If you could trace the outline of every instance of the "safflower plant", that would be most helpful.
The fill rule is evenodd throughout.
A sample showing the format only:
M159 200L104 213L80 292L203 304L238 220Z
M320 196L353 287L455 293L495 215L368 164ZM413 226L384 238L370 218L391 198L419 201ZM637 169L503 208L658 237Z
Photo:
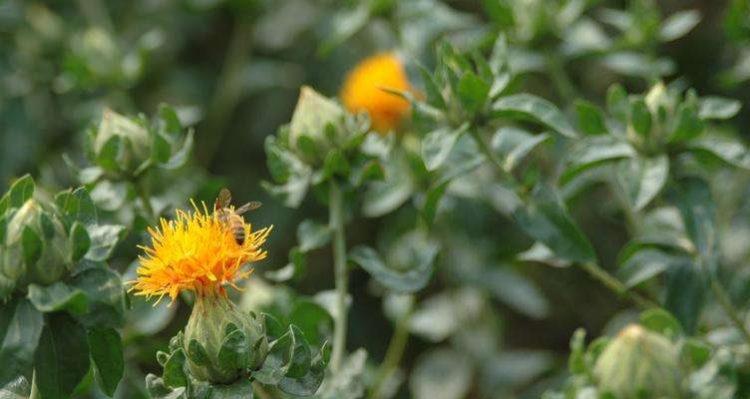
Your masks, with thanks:
M462 2L369 0L354 2L247 2L235 1L26 3L11 0L0 4L0 45L0 239L0 398L200 398L441 399L486 398L729 399L750 397L750 270L750 208L746 204L750 156L745 142L750 10L743 0L688 9L673 2L548 0ZM223 63L212 61L223 50Z

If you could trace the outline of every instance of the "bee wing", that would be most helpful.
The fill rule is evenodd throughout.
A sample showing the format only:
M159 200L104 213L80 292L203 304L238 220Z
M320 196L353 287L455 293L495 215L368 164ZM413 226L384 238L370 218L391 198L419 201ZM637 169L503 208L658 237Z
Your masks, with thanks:
M249 211L257 209L262 206L262 203L258 201L254 201L246 203L239 208L235 210L235 213L239 215L243 214Z
M231 192L226 188L222 188L219 193L216 199L214 208L217 210L227 207L230 205L232 199Z

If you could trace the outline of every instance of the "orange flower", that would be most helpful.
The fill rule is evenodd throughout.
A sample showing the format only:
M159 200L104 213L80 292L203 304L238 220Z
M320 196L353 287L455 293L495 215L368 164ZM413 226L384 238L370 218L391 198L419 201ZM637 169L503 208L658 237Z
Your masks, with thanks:
M345 80L340 94L343 103L350 112L365 112L369 114L374 129L382 133L386 133L396 127L409 111L410 105L408 101L382 89L386 89L407 92L412 90L402 63L395 53L389 52L372 56L360 62L349 74Z
M237 242L230 227L213 212L209 212L204 203L201 211L194 203L194 212L190 213L178 209L176 219L171 221L161 219L159 229L147 229L152 239L152 247L141 247L145 252L144 256L139 257L140 265L137 271L138 276L131 290L135 290L137 295L162 297L167 294L174 301L181 290L193 291L200 296L218 293L225 294L224 284L234 285L236 280L249 276L253 270L242 270L245 264L264 259L268 253L260 248L273 228L269 227L253 232L250 223L242 223L246 239L241 244Z

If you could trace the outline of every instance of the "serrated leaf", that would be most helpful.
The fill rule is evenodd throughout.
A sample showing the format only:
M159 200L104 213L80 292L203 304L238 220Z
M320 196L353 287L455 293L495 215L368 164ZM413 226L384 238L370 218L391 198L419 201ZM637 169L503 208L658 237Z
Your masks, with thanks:
M250 354L245 333L238 329L236 329L226 335L221 345L218 355L218 359L221 366L227 370L243 369L247 367L250 359Z
M179 348L173 352L172 352L164 366L163 375L163 380L165 385L172 388L187 387L189 382L185 367L186 358L183 349Z
M501 117L520 117L530 119L542 124L566 137L577 137L578 135L574 128L570 125L564 114L552 103L544 99L528 94L517 94L500 98L493 104L492 109L496 116Z

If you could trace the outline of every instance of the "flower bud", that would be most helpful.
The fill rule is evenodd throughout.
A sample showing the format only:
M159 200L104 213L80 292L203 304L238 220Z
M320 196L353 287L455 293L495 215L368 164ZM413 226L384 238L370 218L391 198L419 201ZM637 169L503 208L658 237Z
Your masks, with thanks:
M54 215L44 210L40 204L34 199L29 199L24 205L13 214L8 223L5 240L5 249L2 253L2 274L9 280L14 282L21 280L25 283L32 283L47 285L59 280L69 270L70 262L67 234L63 225Z
M249 370L258 368L265 359L268 349L268 342L264 332L263 324L251 315L242 312L225 296L221 294L203 296L198 295L184 333L183 344L191 374L198 380L214 383L226 384L234 382Z
M675 398L680 397L680 389L681 374L679 366L679 353L676 346L666 338L656 333L649 331L638 325L632 324L623 329L607 346L596 361L594 369L594 374L602 394L609 393L618 399L636 399L645 397L654 398Z
M339 104L332 100L323 96L308 86L303 86L289 127L289 144L292 149L304 151L304 144L300 144L304 137L311 140L311 144L326 153L333 143L331 139L335 139L336 137L328 137L326 131L333 128L334 135L343 131L345 112Z
M108 172L132 173L151 158L152 140L147 128L134 120L108 109L104 112L100 123L93 139L92 148L95 159ZM111 146L115 146L113 139L118 141L118 146L116 154L110 154Z

